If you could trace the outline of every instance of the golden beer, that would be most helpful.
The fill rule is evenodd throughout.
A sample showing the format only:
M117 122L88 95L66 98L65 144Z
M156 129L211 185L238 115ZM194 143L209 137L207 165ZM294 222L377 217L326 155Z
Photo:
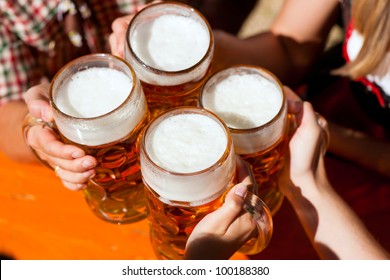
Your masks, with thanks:
M222 204L224 199L225 192L215 199L209 202L198 205L192 205L191 203L168 201L159 198L158 194L153 191L147 184L146 195L149 212L148 220L150 225L151 242L154 250L159 259L182 259L185 252L184 250L189 236L198 222L206 215L219 208ZM232 182L229 186L228 189L233 186L234 176L230 178Z
M125 58L131 64L141 81L148 103L150 114L154 117L168 109L180 106L197 106L200 87L210 69L214 47L212 31L206 19L196 10L185 4L172 2L168 3L161 2L149 5L134 16L127 30L125 48Z
M124 223L136 222L146 217L146 207L139 161L139 145L140 133L148 121L147 103L140 84L129 64L119 58L105 54L96 54L82 57L71 62L63 67L54 78L50 90L50 100L57 129L65 143L75 145L97 159L96 175L88 181L87 188L83 190L87 202L95 215L106 221L119 224Z
M274 75L262 68L248 65L239 65L219 71L211 76L203 86L200 98L201 106L215 113L225 121L231 132L235 148L235 152L251 164L257 184L255 192L267 205L274 215L283 203L283 196L278 187L278 179L283 165L290 132L289 118L287 112L287 100L281 84Z
M287 150L288 140L287 133L282 135L282 136L275 144L263 151L251 154L240 154L241 158L247 161L251 165L257 184L257 190L253 190L267 205L274 215L280 207L283 201L283 195L279 190L278 183L280 172L283 167L285 154Z
M81 145L70 141L60 134L65 143L71 144L80 147L88 154L95 157L98 163L95 169L96 173L94 177L89 180L87 184L87 188L83 190L87 202L95 215L106 221L120 224L125 223L136 222L145 218L147 214L144 195L144 186L140 172L139 155L139 149L140 133L147 122L147 117L126 137L118 141L98 146L91 146Z
M154 117L167 110L173 108L181 106L198 106L198 102L200 91L202 84L205 80L207 75L206 75L199 81L193 82L189 82L184 84L171 86L161 86L149 84L141 81L142 86L146 97L148 101L148 107L153 117Z
M183 259L185 246L189 236L196 225L203 217L221 206L228 191L236 182L235 158L231 138L226 126L212 113L197 107L180 107L175 109L171 109L160 115L147 126L143 135L141 146L141 170L146 189L147 206L149 212L148 219L150 227L151 241L156 254L159 259ZM250 252L254 245L256 252L260 251L268 244L272 231L272 225L269 221L270 215L267 208L253 207L253 212L265 212L267 223L262 224L262 228L255 229L252 234L253 238L250 242L251 248L244 248L245 252ZM262 241L256 241L260 235Z

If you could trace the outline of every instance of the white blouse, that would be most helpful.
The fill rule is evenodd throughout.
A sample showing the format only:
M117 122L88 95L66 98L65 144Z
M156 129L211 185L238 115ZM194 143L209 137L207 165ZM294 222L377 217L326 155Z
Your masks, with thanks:
M370 74L366 76L367 80L379 86L384 92L388 96L390 96L390 52L388 52L378 67ZM349 60L352 61L356 58L363 44L364 39L360 33L353 29L347 41L346 50Z

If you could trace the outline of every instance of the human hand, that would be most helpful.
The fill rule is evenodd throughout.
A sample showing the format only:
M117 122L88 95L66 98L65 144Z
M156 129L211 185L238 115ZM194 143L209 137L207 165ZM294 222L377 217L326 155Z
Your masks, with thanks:
M288 112L294 116L297 127L291 138L289 145L289 153L280 180L280 190L289 198L291 196L295 186L302 186L310 180L313 182L317 180L321 180L326 177L324 165L324 151L326 148L329 135L326 120L315 112L311 104L303 101L290 89L285 87L288 100Z
M185 259L228 259L250 239L254 237L258 234L258 229L256 221L248 212L244 210L244 199L247 193L248 187L254 183L249 165L237 156L237 161L238 179L240 183L233 187L228 193L223 204L220 208L204 217L196 226L187 241L185 253Z
M124 58L124 50L126 35L127 28L128 26L135 14L132 14L124 16L118 18L114 20L111 26L112 30L112 32L109 36L109 42L112 54L118 56L122 58Z
M111 53L122 58L124 58L124 51L126 36L127 28L135 14L150 4L150 3L145 5L141 5L137 7L136 13L130 14L125 16L119 17L113 21L111 26L112 32L109 36L109 44L111 49ZM154 1L151 3L162 2L160 1Z
M32 125L29 129L25 130L25 141L36 153L39 158L55 171L56 175L61 179L64 186L69 189L74 190L79 190L84 188L89 178L95 174L94 168L97 163L96 159L92 156L86 155L84 151L76 146L64 144L61 140L59 136L52 128L54 121L50 105L48 100L49 84L45 83L33 87L28 90L26 94L25 99L30 115L35 118L43 121L39 123L48 125Z

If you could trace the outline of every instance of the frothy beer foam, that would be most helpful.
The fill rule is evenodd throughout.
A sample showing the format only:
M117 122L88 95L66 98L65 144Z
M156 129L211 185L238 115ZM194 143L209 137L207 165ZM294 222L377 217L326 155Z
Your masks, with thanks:
M284 104L283 91L273 79L267 79L268 75L264 76L259 71L244 67L237 67L224 70L216 74L211 80L207 82L205 88L202 93L202 101L203 107L212 111L222 118L231 130L231 134L233 139L235 152L239 154L252 154L267 149L279 140L283 133L286 123L287 110Z
M147 110L146 100L141 90L132 89L133 85L133 78L120 71L114 69L103 67L93 67L76 73L63 83L59 87L57 92L54 96L54 101L59 110L67 115L75 118L75 120L55 112L56 116L56 123L61 133L68 139L76 143L91 146L96 146L113 142L121 139L127 136L142 120L145 117ZM131 93L132 97L128 99Z
M67 115L80 118L90 118L100 116L113 110L123 103L130 93L132 88L132 80L126 75L118 70L107 68L100 68L94 67L76 73L60 87L57 97L55 101L58 108Z
M191 18L177 15L165 14L151 21L146 22L136 28L130 39L134 51L140 59L148 65L160 70L167 71L177 71L186 69L193 66L203 58L207 51L210 43L209 32L206 26Z
M221 81L209 88L202 94L202 101L205 108L214 112L222 118L230 128L247 129L258 127L272 120L278 113L282 105L283 98L279 88L269 80L257 74L235 74L227 77Z
M148 139L147 151L154 163L169 171L181 173L190 173L199 171L207 168L213 165L220 159L226 148L227 144L226 134L219 124L213 120L205 116L197 114L183 114L169 117L161 122L151 134Z
M214 120L206 116L197 114L181 114L171 116L161 122L154 130L147 133L146 150L151 160L157 165L165 170L176 173L168 173L152 165L145 158L144 152L141 152L141 169L143 178L147 185L160 195L160 199L164 200L189 202L193 205L202 204L214 199L229 186L235 171L235 162L232 144L227 148L228 142L226 132L222 126ZM227 149L231 151L221 164L215 165L223 156Z

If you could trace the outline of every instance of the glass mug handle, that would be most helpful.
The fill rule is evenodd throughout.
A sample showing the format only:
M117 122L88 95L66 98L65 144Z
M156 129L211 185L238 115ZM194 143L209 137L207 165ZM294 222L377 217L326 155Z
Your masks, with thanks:
M271 212L267 206L259 197L252 193L253 192L248 191L244 198L244 204L243 209L249 213L253 218L256 222L257 228L257 236L251 239L238 250L239 252L244 254L253 255L258 253L265 249L269 243L273 233L273 222Z

